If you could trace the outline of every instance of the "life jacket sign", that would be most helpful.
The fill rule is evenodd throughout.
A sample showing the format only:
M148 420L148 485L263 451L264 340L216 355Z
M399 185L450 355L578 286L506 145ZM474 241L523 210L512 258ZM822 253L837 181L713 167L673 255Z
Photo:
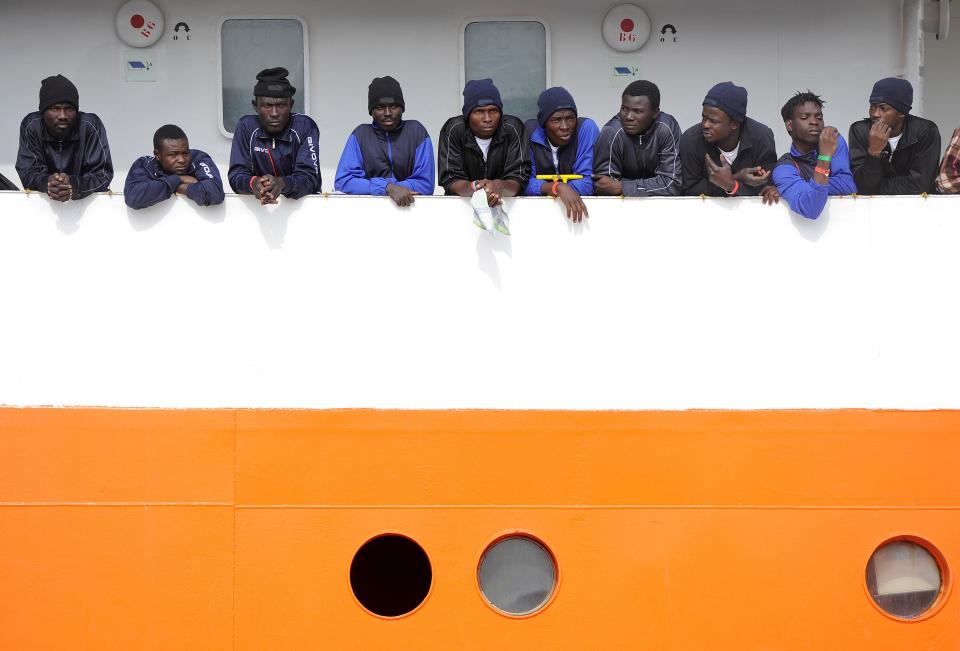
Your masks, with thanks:
M118 36L123 43L131 47L142 48L151 46L159 40L162 35L164 27L164 17L159 8L153 3L146 0L130 0L121 7L116 16L116 29Z
M641 7L631 4L621 4L610 9L605 16L602 23L602 31L603 37L608 46L619 52L633 52L638 50L648 41L651 31L651 22L648 15Z

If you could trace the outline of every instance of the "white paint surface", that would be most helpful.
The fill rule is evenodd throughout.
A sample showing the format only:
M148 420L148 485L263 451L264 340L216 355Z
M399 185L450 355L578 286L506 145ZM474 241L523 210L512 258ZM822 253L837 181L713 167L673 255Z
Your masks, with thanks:
M0 202L0 404L187 407L293 407L655 409L712 408L960 408L960 306L955 297L960 268L960 198L832 199L820 221L810 222L755 200L645 199L588 199L591 218L585 227L571 226L551 199L512 200L512 238L495 240L473 227L466 199L421 197L411 211L396 209L386 198L312 197L263 209L249 198L228 197L224 206L202 209L181 198L142 212L128 211L121 197L103 195L61 206L38 194L2 193Z
M612 5L574 0L488 0L482 5L459 0L438 5L434 0L360 0L349 3L276 0L268 5L252 0L211 1L165 0L166 34L148 51L156 64L157 83L126 84L119 64L126 48L117 37L113 22L120 0L48 0L42 4L6 1L0 11L0 54L18 78L0 93L0 124L9 137L0 158L0 172L15 180L16 129L25 114L36 108L40 79L61 72L79 85L81 108L100 114L107 128L117 173L112 188L122 190L127 168L137 157L152 152L151 135L159 125L173 121L186 129L193 146L208 151L225 172L231 143L218 132L216 28L225 15L301 15L309 25L310 113L320 126L320 159L325 189L332 189L333 174L347 136L357 124L366 121L367 86L374 76L393 75L403 84L408 117L421 120L435 139L445 119L459 113L462 104L458 46L462 24L474 16L544 16L551 32L551 81L572 91L581 113L603 124L617 111L623 85L611 85L609 71L613 53L603 41L600 25ZM826 119L846 134L850 123L865 116L872 83L882 77L903 73L915 80L918 73L916 35L901 34L902 17L897 0L811 0L803 4L777 0L637 0L653 21L653 35L636 54L620 55L632 66L639 57L640 74L661 86L664 107L685 129L699 119L703 96L714 83L730 79L749 88L749 114L773 128L780 152L790 144L779 116L780 107L794 91L811 89L827 98ZM935 101L956 110L959 86L955 83ZM660 30L666 22L677 26L677 42L660 43ZM173 27L180 21L190 24L190 39L173 40Z

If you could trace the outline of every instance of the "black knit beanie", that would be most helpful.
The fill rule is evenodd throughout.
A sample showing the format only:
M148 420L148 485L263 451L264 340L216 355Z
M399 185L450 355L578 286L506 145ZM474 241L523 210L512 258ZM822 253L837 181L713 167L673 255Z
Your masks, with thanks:
M703 101L703 105L715 107L720 109L729 116L731 120L740 123L744 122L746 115L748 94L746 89L728 81L719 83L712 87Z
M65 77L60 74L48 77L42 80L39 95L39 111L43 112L51 106L56 104L65 103L72 105L74 108L79 109L79 98L78 91L75 85Z
M466 83L463 93L464 100L462 111L464 119L467 119L472 110L482 106L495 105L502 113L503 107L502 99L499 91L490 78L478 80L470 80Z
M402 90L399 83L395 79L389 76L374 78L370 84L368 90L368 113L372 113L373 108L379 104L387 105L392 104L397 104L405 111L405 105Z
M885 103L904 114L909 113L912 107L913 95L913 88L908 80L897 78L884 78L875 83L869 100L870 104Z
M570 109L577 115L577 108L574 100L571 94L563 87L555 87L544 90L538 97L538 108L537 121L542 127L552 114L562 109Z
M291 85L287 78L289 74L288 69L282 67L278 67L263 70L257 74L258 83L254 87L254 97L290 98L295 94L296 88Z

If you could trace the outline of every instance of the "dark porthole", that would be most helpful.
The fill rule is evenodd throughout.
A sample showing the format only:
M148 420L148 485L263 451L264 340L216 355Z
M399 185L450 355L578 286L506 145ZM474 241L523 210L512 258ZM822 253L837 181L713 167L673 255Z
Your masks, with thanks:
M869 560L866 571L867 588L871 597L880 609L891 616L903 619L916 619L927 613L936 602L942 591L943 579L940 564L926 547L910 540L899 539L886 542L876 549Z
M533 614L545 606L553 594L557 579L556 564L552 555L539 541L524 535L515 535L500 539L487 548L481 559L478 574L480 589L485 599L497 610L512 616L521 616Z
M351 587L355 596L362 606L372 613L384 617L397 617L412 612L424 601L431 587L432 571L429 559L423 549L414 541L404 536L395 534L385 534L369 540L356 553L351 564L350 573Z

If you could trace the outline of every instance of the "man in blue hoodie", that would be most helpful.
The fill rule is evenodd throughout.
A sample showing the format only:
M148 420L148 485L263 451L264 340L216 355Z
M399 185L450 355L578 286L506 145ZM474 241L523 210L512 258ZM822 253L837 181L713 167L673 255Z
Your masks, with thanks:
M154 156L142 156L132 165L127 175L124 190L125 204L134 209L146 208L169 198L175 193L184 195L200 205L214 205L224 202L224 193L221 178L216 165L209 155L202 151L190 148L186 134L179 126L169 124L161 127L155 132L153 139Z
M373 118L372 123L359 125L349 136L338 165L334 189L347 194L364 195L388 195L398 207L406 207L413 203L415 195L432 195L435 187L435 171L432 144L425 128L416 120L403 120L405 105L401 87L393 77L374 78L368 88L368 112Z
M296 90L288 81L288 72L284 67L265 69L258 74L252 104L256 114L240 118L234 131L229 170L229 182L234 191L240 194L253 194L262 204L276 203L281 195L293 199L322 191L318 159L319 130L315 122L305 115L292 112Z
M95 192L108 191L113 175L113 167L104 125L96 114L80 112L78 92L74 84L60 74L42 79L39 97L39 111L28 114L21 123L19 146L16 168L24 188L46 193L51 199L64 202L83 198Z
M551 196L561 200L571 221L578 222L588 216L586 206L580 197L593 194L593 149L599 133L596 123L589 118L579 117L574 99L568 91L560 86L543 90L538 99L538 112L536 122L530 121L526 125L531 148L531 174L524 193L529 196ZM563 183L559 176L569 174L582 176ZM556 175L550 180L538 179L536 175Z
M792 139L791 151L779 159L773 169L772 178L780 194L787 202L793 211L809 219L817 219L826 205L828 196L847 195L857 192L850 166L848 146L835 127L825 126L823 114L823 100L813 92L797 92L780 110L785 126Z

